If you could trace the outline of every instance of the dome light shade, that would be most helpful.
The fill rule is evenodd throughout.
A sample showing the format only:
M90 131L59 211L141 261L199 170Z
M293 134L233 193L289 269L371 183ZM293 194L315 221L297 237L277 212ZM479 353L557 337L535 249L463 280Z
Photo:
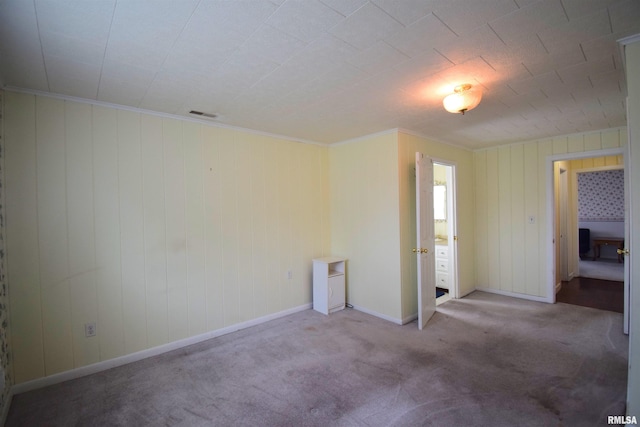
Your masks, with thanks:
M454 93L444 98L443 103L445 109L452 113L464 113L476 107L479 103L482 97L482 92L478 89L473 89L471 84L465 84L454 87Z

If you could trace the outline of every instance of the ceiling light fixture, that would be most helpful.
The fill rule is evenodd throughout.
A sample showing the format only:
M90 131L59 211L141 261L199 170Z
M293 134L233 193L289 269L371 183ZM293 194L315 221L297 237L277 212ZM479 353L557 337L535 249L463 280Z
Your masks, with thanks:
M452 113L464 113L476 107L479 103L482 97L482 92L478 89L473 89L471 84L462 84L454 88L454 93L444 98L443 103L445 109Z

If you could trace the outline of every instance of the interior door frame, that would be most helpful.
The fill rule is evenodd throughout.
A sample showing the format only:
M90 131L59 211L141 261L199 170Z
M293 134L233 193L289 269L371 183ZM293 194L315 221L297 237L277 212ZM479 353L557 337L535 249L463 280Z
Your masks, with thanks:
M554 180L554 162L596 157L615 156L622 155L625 173L624 193L625 195L625 207L630 193L629 188L629 183L627 177L628 173L629 157L628 146L599 150L550 155L546 157L546 208L547 275L547 294L543 301L556 303L555 282L556 261L555 244L555 215ZM630 314L629 295L630 278L628 272L630 261L626 261L624 266L625 270L624 293L625 297L624 308L624 316L623 327L625 332L628 331L629 318ZM625 212L625 235L627 231L632 212ZM630 247L629 236L625 236L625 246Z
M433 163L448 167L450 168L451 176L447 175L447 223L449 238L448 243L449 257L453 265L448 266L449 270L449 279L451 279L449 287L449 293L451 297L455 299L460 297L459 288L459 277L457 241L458 237L457 230L457 188L456 184L457 170L457 162L438 158L432 157Z
M576 197L578 194L577 184L578 180L578 175L584 173L598 172L612 170L625 170L625 179L626 181L626 168L622 165L611 165L609 166L602 166L580 169L580 171L572 170L571 184L575 189ZM580 257L579 253L574 253L574 265L576 265L576 269L575 276L580 276L580 272L579 263ZM579 221L576 204L574 211L570 214L575 216L576 225ZM577 233L574 237L574 242L575 247L579 247L579 236ZM625 194L625 219L627 216L627 212L626 207L627 199ZM625 186L629 184L625 182Z

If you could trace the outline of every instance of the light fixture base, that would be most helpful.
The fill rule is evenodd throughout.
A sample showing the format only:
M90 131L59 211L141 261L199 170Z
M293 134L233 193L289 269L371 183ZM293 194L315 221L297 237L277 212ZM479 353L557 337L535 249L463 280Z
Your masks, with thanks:
M473 87L472 86L471 84L463 84L455 87L454 90L455 93L461 93L465 91L469 90Z

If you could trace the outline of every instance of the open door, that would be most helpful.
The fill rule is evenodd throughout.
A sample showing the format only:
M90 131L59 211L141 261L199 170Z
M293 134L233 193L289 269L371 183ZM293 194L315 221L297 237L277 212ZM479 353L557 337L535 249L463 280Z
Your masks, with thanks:
M630 317L631 306L630 301L630 286L633 266L631 265L628 248L630 247L631 235L630 223L632 218L630 194L630 180L629 180L631 165L631 144L627 143L625 156L624 175L624 211L625 215L624 230L624 250L618 249L618 254L623 256L624 260L624 298L623 321L623 333L629 335ZM629 116L627 111L627 118Z
M413 250L417 255L418 307L418 321L419 329L422 330L435 311L436 307L435 261L435 249L433 193L433 162L431 158L425 156L421 153L416 153L416 205L417 245Z

